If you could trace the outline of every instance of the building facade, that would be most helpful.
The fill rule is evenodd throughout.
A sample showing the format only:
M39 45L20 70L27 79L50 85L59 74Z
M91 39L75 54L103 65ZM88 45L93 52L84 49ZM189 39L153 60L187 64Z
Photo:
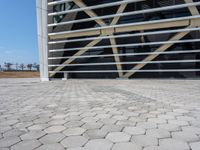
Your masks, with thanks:
M37 0L38 36L40 59L41 80L45 81L51 78L135 78L200 78L200 0Z

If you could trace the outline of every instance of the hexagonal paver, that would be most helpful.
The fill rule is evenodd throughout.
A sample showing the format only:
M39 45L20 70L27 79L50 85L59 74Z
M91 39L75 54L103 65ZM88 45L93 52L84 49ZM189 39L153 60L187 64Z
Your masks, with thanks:
M88 140L88 139L82 136L72 136L68 137L61 141L61 143L64 147L68 148L75 147L80 147L84 145Z
M110 132L117 132L121 131L123 127L118 125L105 125L100 129Z
M24 140L26 141L22 141L11 147L11 150L32 150L40 146L42 144L36 140Z
M42 142L44 144L51 144L59 142L63 139L64 139L65 135L61 133L51 133L53 134L48 134L43 137L39 139L41 143Z
M34 125L33 125L29 127L28 126L28 130L42 130L48 127L48 125L46 124L36 124Z
M158 127L159 129L163 129L169 131L179 131L180 129L181 128L177 125L173 124L159 124Z
M146 135L151 136L157 138L169 138L170 137L170 133L167 131L163 129L149 129L146 131Z
M66 123L65 122L64 126L69 128L74 127L79 127L83 125L84 123L81 121L70 121Z
M125 127L123 131L129 134L134 135L138 135L145 134L145 129L137 127Z
M22 140L27 140L38 139L46 134L45 132L41 131L31 131L25 134L20 136Z
M89 123L85 123L82 127L82 128L87 129L98 129L102 127L103 125L103 123L97 122L91 122Z
M106 137L106 139L108 139L113 142L125 142L129 141L131 136L123 132L113 132L109 133Z
M186 142L198 141L199 139L199 137L195 134L191 132L181 131L179 132L172 132L172 138L182 140Z
M56 143L52 144L47 144L43 145L36 149L37 150L65 150L65 148L59 143Z
M75 148L69 148L66 150L87 150L83 147L77 147Z
M62 131L66 129L66 127L62 126L53 126L46 128L44 131L47 133L57 133Z
M157 146L158 144L158 139L150 136L144 135L136 135L138 136L133 136L131 139L131 141L135 142L135 143L144 147L147 146Z
M76 127L74 128L70 128L64 131L63 133L67 136L79 135L83 134L86 130L84 128Z
M6 137L1 139L0 140L0 148L4 148L9 147L19 142L20 142L20 138L18 137Z
M98 139L105 138L105 137L107 134L109 132L101 129L96 129L94 130L87 130L84 134L84 136L90 139Z
M190 146L192 150L199 150L200 146L200 142L193 142L195 143L190 143Z
M5 137L12 136L19 136L26 133L27 132L17 129L13 129L11 130L10 130L6 132L3 133L4 138Z
M108 140L104 139L94 139L96 140L91 140L85 145L85 149L88 150L110 150L113 144L113 143Z
M112 150L142 150L142 147L132 142L127 142L125 143L117 143L113 146Z
M174 139L160 139L159 144L161 148L161 149L168 150L188 150L190 149L188 144L187 143L180 140Z

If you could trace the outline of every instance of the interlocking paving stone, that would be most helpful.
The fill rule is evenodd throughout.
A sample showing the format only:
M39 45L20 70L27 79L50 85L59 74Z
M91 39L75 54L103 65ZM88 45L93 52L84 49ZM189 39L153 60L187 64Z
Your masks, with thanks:
M106 139L108 139L113 142L125 142L129 141L131 136L123 132L110 132L106 137Z
M161 148L161 149L168 150L173 150L171 149L176 150L188 150L190 149L188 144L187 143L180 140L174 139L161 139L159 142L159 144Z
M62 145L58 143L53 143L55 144L47 144L43 145L36 149L37 150L65 150L65 149Z
M145 129L137 127L125 127L123 131L127 133L132 135L136 135L145 134Z
M94 139L96 140L91 140L85 145L85 149L88 150L110 150L113 144L113 143L108 140L104 139Z
M31 131L27 133L20 136L21 139L23 140L27 140L38 139L46 134L44 133L46 132L40 131Z
M39 141L35 140L24 140L26 141L22 141L11 147L11 150L32 150L40 146L41 144Z
M200 146L200 142L193 142L195 143L190 143L190 146L192 150L199 150Z
M117 143L113 146L112 150L124 150L122 149L127 150L142 150L142 147L134 143L128 142L126 143Z
M19 142L20 142L20 138L18 137L6 137L1 139L0 140L0 148L6 148L11 146Z
M95 129L91 129L93 130L87 130L84 134L84 136L89 138L90 139L97 139L104 138L108 133L108 131Z
M63 149L64 145L66 150L97 150L128 149L131 147L133 150L141 147L145 150L179 150L190 149L198 150L200 139L200 103L199 99L200 95L200 80L192 80L73 80L61 81L41 82L37 79L0 79L0 150L6 150L17 147L25 147L27 142L31 143L29 149L36 143L42 143L36 148L41 149ZM114 136L113 132L121 133ZM134 147L132 145L140 145Z
M62 126L53 126L46 128L44 131L47 133L57 133L62 131L66 129L66 127Z
M67 136L79 135L83 134L86 130L84 128L76 127L74 128L70 128L64 131L63 133Z
M61 140L65 138L65 135L61 133L50 133L52 134L48 134L39 139L41 143L46 144L51 144L60 142Z
M157 138L145 135L136 135L138 136L133 136L131 140L132 141L144 147L147 146L154 146L158 145L158 139Z
M68 148L75 147L80 147L84 145L88 140L88 139L82 136L72 136L68 137L61 141L61 143L64 147Z
M167 131L163 129L149 129L146 131L146 135L151 136L157 138L169 138L170 136L170 132Z
M200 138L195 134L191 132L181 131L179 132L172 132L172 138L176 139L180 139L187 142L198 141Z

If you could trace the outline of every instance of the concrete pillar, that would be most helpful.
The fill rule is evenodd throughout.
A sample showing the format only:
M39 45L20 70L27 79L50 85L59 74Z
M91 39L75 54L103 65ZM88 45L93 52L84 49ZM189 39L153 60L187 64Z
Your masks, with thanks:
M37 20L38 38L39 55L40 67L40 77L41 81L49 81L48 64L48 41L47 24L47 0L36 0L37 14Z

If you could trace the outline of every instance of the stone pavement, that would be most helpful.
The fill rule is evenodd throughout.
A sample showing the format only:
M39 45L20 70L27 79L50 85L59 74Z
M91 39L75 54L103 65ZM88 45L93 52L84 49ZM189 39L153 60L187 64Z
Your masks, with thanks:
M200 150L200 80L104 80L75 80L46 82L42 83L37 79L0 79L0 150L34 150L65 150L142 150Z

